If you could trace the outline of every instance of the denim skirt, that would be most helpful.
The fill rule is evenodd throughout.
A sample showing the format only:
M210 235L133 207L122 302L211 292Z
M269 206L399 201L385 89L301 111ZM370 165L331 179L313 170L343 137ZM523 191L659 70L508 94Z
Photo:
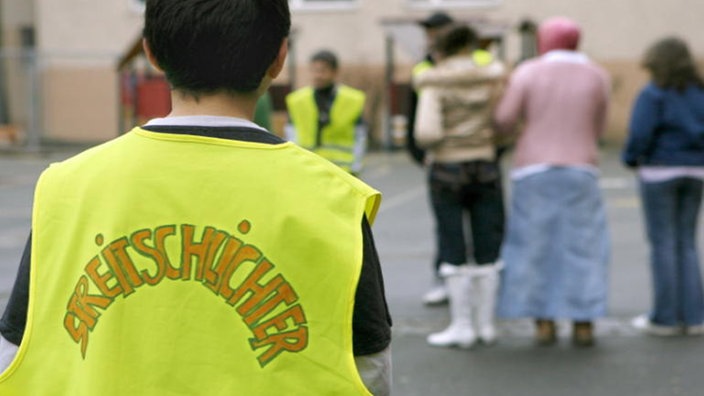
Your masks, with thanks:
M584 170L565 167L557 167L514 181L512 191L512 200L507 232L502 249L502 259L505 265L499 294L498 315L507 318L532 318L588 320L605 315L608 285L608 264L610 253L610 242L604 205L598 184L597 176Z

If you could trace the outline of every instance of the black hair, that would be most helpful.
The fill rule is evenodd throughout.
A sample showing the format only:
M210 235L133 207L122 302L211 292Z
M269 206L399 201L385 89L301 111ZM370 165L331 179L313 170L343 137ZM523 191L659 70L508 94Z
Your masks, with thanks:
M290 13L287 0L146 0L145 23L143 34L157 63L174 89L196 97L217 92L240 93L249 93L257 90L267 70L276 58L283 40L290 34Z
M688 85L693 84L704 88L704 82L698 72L697 67L692 57L685 41L677 37L667 37L656 42L647 50L642 62L643 66L650 71L654 83L660 87L666 89L673 88L679 90L684 90Z
M338 59L336 55L332 51L326 50L320 50L311 56L310 63L319 61L325 63L333 70L337 70L339 66Z
M475 45L477 41L477 35L473 28L464 24L457 24L445 27L437 37L434 44L434 49L444 56L446 57L454 55L465 49Z

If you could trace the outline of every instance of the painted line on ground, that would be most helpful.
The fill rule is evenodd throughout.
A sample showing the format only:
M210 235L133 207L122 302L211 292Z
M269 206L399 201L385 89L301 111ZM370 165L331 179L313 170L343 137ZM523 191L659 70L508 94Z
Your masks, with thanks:
M394 325L392 329L395 334L416 336L417 335L424 335L441 330L448 325L448 318L441 318L429 320L422 320L410 318L404 318L394 317ZM599 319L595 321L595 335L598 337L608 336L631 337L644 335L630 324L632 318L618 317L608 317ZM533 338L535 330L532 320L498 320L496 325L499 338ZM572 323L565 321L558 321L558 333L561 338L566 338L571 335ZM433 309L442 309L440 306Z
M426 185L419 185L419 186L388 198L389 199L383 199L379 212L382 213L396 208L414 200L424 195L426 191Z
M23 226L21 227L16 227L0 230L0 248L4 249L19 248L23 247L26 243L29 232L29 228Z
M634 178L617 177L607 177L599 179L599 186L603 189L609 190L624 189L629 189L637 187L636 186Z

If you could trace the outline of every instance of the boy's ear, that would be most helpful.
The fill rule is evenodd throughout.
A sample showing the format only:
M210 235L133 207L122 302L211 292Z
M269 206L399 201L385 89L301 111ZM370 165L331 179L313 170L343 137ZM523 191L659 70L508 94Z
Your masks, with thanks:
M161 72L163 72L162 68L159 66L152 52L146 39L142 38L142 44L144 52L150 64L156 69Z
M286 38L283 40L276 58L267 71L267 76L269 76L272 80L276 78L280 73L283 69L288 52L288 38Z

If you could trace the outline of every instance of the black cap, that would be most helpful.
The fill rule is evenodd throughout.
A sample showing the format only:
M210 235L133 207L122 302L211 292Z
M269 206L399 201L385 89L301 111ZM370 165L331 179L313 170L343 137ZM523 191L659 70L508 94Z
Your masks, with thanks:
M419 22L420 25L426 28L436 28L448 25L454 22L450 16L443 12L436 12L425 19Z

